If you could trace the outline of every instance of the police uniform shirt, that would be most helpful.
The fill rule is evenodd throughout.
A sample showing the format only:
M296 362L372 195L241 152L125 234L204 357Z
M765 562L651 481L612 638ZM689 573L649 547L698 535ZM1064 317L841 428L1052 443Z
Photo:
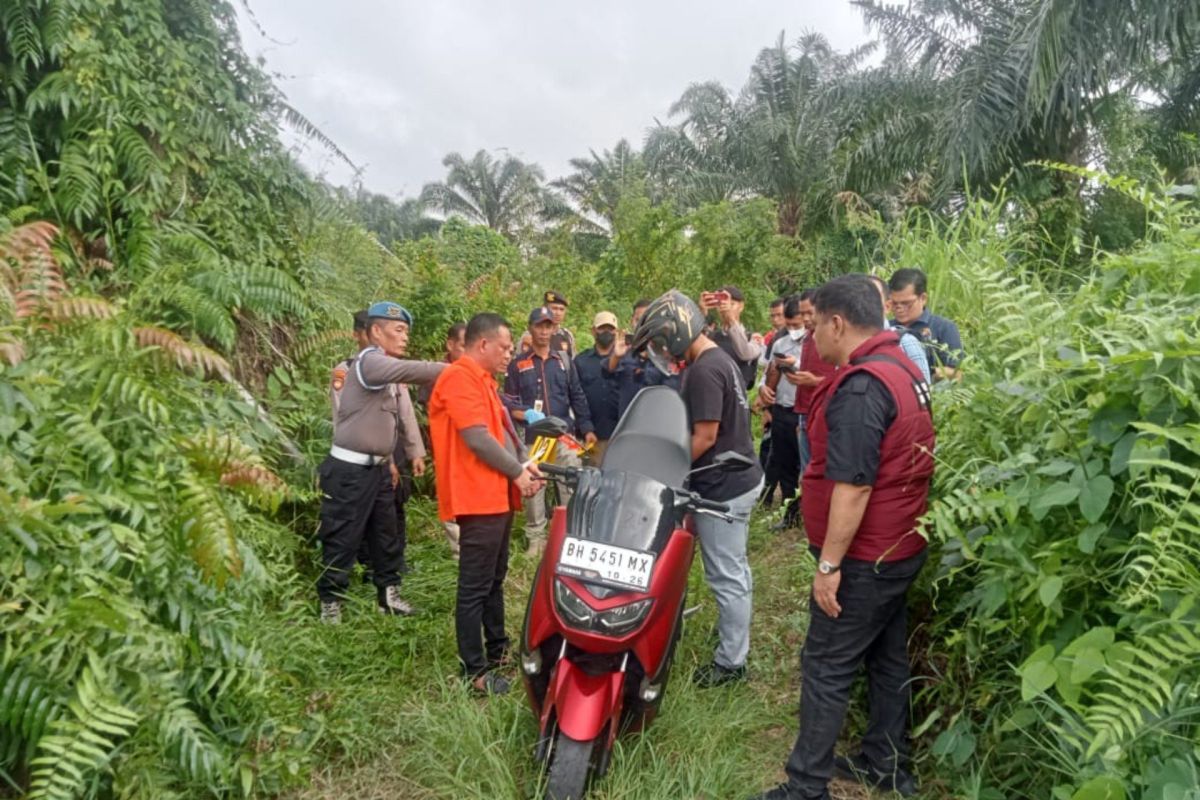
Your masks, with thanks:
M386 457L392 454L396 441L398 418L402 402L398 393L391 388L392 384L411 383L422 384L432 382L447 365L439 363L397 359L387 355L377 348L367 348L358 355L344 377L337 405L333 444L354 452Z

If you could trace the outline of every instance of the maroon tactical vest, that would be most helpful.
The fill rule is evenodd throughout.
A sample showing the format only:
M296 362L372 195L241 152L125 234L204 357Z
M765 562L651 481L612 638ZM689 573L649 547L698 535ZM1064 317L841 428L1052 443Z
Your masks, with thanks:
M918 519L925 513L931 477L933 473L935 436L930 408L929 387L900 347L898 333L883 330L863 343L852 354L848 364L821 387L806 421L812 457L802 479L802 509L807 537L812 545L819 547L824 543L834 482L825 478L828 435L826 412L829 400L843 383L858 372L869 372L887 386L897 410L896 418L883 437L878 472L864 517L845 557L867 561L894 561L914 556L926 547L926 541L916 530Z

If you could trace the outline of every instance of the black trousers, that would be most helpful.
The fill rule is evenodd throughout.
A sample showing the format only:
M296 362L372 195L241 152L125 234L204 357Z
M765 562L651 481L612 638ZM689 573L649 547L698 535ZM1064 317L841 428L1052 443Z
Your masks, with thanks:
M773 467L771 455L774 440L773 429L773 422L764 422L763 429L763 437L760 443L759 452L759 460L764 472L764 486L759 498L763 506L769 508L772 504L775 491L778 486L778 480Z
M381 601L386 587L400 583L399 569L403 553L397 536L394 492L387 464L367 467L351 464L329 456L318 467L319 484L323 495L321 506L319 536L322 545L323 571L317 583L318 593L322 601L332 601L345 594L360 546L365 539L377 594Z
M800 418L791 407L776 405L772 407L772 434L770 455L772 472L778 483L784 504L795 497L799 484L799 473L800 451L796 429ZM793 506L789 506L789 514L794 514Z
M507 573L513 513L458 516L460 554L455 617L456 634L460 660L466 677L475 678L502 660L509 643L505 630L503 584Z
M799 733L786 767L790 789L804 798L827 798L827 785L833 773L834 749L844 721L852 686L860 666L865 662L868 682L869 722L862 743L862 752L876 771L886 774L909 769L910 748L907 733L910 694L907 643L906 593L928 556L925 551L907 560L879 563L843 559L838 597L842 610L838 618L829 617L810 595L810 623L801 658L802 683Z
M394 496L396 515L396 533L399 543L399 562L398 571L402 577L407 570L406 550L407 542L407 522L406 505L412 494L412 477L402 470L398 484L394 487ZM372 568L370 558L369 544L366 537L363 537L357 555L357 561L364 566L365 570L369 574Z

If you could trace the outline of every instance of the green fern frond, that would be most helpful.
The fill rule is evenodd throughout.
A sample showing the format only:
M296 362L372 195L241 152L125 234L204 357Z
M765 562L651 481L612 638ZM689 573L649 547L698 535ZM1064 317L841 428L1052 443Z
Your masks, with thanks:
M165 397L158 386L148 382L139 375L130 371L127 363L103 359L98 359L82 364L84 372L94 379L93 407L99 407L102 399L109 409L132 409L151 424L162 425L170 421L170 411Z
M69 703L70 717L64 717L50 723L50 732L38 741L38 756L30 762L33 772L29 796L30 800L75 800L96 774L105 770L121 742L129 736L139 721L139 716L120 702L115 694L107 685L107 678L99 657L92 653L79 678L74 697Z
M127 182L132 188L146 183L155 193L166 188L167 180L161 161L142 135L131 126L120 126L113 135L113 143L115 151L127 175Z
M40 67L44 59L42 39L37 20L34 15L34 5L21 2L12 2L5 4L0 20L4 29L9 52L15 61L22 66Z
M70 443L73 451L80 453L101 473L110 469L117 460L117 452L103 432L88 419L77 413L68 413L60 416L60 428Z
M208 293L189 285L177 285L166 292L163 301L177 313L180 327L185 325L203 337L216 343L226 350L232 349L237 335L237 326L229 309Z
M1093 735L1086 754L1089 759L1111 747L1119 747L1153 727L1156 721L1169 713L1169 707L1179 699L1174 688L1179 672L1200 662L1200 639L1182 623L1168 621L1159 631L1141 631L1136 639L1136 645L1126 649L1124 658L1111 666L1100 687L1093 695L1085 716L1085 721Z
M182 485L180 511L183 531L189 543L192 556L206 578L222 589L228 578L240 576L243 564L232 522L217 491L210 485L194 474L188 473L181 477Z
M0 764L9 764L19 757L27 758L33 755L34 748L49 724L60 716L63 707L57 691L43 682L43 678L28 667L14 661L9 663L0 663L0 729L6 729L6 735L2 737L4 743L0 748Z
M283 120L291 127L305 136L318 142L350 167L357 174L361 170L337 145L332 139L325 134L295 108L280 98L276 102L276 106Z
M288 353L293 359L302 360L317 352L325 352L327 348L336 343L344 348L344 344L353 340L353 334L346 330L335 330L326 331L306 338L299 341L291 347Z
M96 163L85 141L78 139L71 139L64 145L59 160L57 177L55 182L56 198L62 210L78 229L86 229L102 208L104 196L100 174L96 171Z
M224 783L224 777L229 759L212 734L191 708L187 698L177 695L164 708L159 709L158 736L162 751L173 758L182 772L198 783Z

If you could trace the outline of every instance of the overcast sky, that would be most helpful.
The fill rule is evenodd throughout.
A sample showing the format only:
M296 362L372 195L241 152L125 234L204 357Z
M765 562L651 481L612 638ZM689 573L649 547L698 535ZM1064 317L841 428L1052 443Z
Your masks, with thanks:
M690 83L714 79L739 89L757 52L785 30L790 41L807 29L822 33L841 51L869 38L858 12L845 0L613 0L590 3L528 0L248 0L266 38L243 15L242 32L248 53L262 57L292 104L328 135L363 169L363 181L369 189L395 197L416 195L424 183L444 177L443 156L455 150L469 157L478 149L505 150L542 166L550 179L568 172L567 159L611 147L623 136L639 148L645 133ZM348 182L351 172L313 142L298 142L304 163L336 184Z

